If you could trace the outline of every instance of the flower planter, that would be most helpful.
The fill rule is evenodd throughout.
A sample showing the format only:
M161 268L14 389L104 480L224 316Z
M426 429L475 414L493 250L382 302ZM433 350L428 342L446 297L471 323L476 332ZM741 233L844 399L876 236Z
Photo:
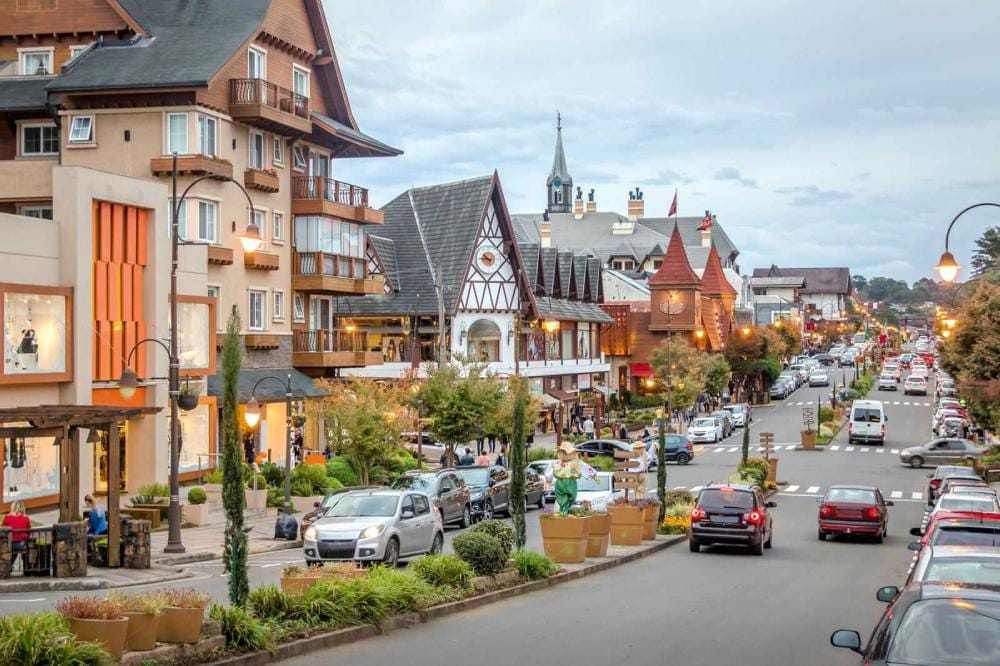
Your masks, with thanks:
M321 496L307 496L309 497L292 496L291 499L294 512L309 512L314 510L315 504L322 501L323 497Z
M93 642L102 645L114 659L118 659L122 656L125 646L129 621L128 617L112 620L68 618L70 631L79 642Z
M585 560L589 533L588 524L590 520L586 517L566 516L558 517L554 516L540 519L544 553L554 561L558 563L580 563Z
M816 445L817 431L800 431L801 439L801 444L804 449L814 449Z
M189 394L181 393L178 397L178 407L183 411L190 411L194 409L198 406L199 398L198 394Z
M183 511L185 520L197 526L208 525L209 507L207 503L201 504L191 504L185 505Z
M267 496L267 488L258 490L245 489L245 503L247 509L255 509L260 510L266 508Z
M131 651L143 651L155 649L160 615L153 613L124 612L123 614L128 618L128 625L126 639L126 648Z
M639 545L642 539L644 516L644 509L638 506L625 505L621 506L608 506L608 513L611 517L610 534L610 544L615 545Z
M767 476L765 480L776 483L778 463L778 458L769 458L767 460L769 467Z
M603 514L592 514L589 516L588 529L588 537L586 555L588 557L606 557L610 538L611 519L610 514L605 513Z
M280 579L280 587L283 593L294 595L299 595L303 594L316 584L316 583L324 578L320 576L293 576L289 577L283 576Z
M204 608L184 608L169 606L164 608L160 617L156 638L157 642L172 643L198 643L201 636L201 628L204 612Z
M651 503L644 507L643 512L643 521L642 540L655 540L656 535L659 511L659 504Z
M217 504L222 502L222 484L208 484L206 483L201 486L205 492L207 497L207 503L215 503Z

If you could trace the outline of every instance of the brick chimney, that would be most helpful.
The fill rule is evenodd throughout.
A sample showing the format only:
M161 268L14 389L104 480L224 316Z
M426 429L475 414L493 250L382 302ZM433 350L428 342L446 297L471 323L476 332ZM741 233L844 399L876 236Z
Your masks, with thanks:
M636 187L634 191L630 191L627 210L627 217L632 221L634 221L641 217L644 217L644 203L643 194L639 187Z
M582 190L578 187L577 195L574 201L573 210L574 218L578 220L582 218L584 214L584 203L582 195Z
M548 220L541 222L540 229L540 247L547 248L551 247L551 224Z
M591 188L588 195L588 199L586 203L586 213L597 213L597 205L594 194L595 190Z

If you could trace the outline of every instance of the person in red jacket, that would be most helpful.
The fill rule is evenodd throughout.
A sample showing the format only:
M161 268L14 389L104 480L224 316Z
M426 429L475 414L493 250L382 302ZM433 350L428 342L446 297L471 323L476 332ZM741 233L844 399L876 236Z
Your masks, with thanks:
M26 515L24 503L20 501L14 501L11 507L11 511L3 519L0 527L11 528L11 533L12 551L15 556L20 555L23 565L23 560L27 545L27 541L31 524L30 518Z

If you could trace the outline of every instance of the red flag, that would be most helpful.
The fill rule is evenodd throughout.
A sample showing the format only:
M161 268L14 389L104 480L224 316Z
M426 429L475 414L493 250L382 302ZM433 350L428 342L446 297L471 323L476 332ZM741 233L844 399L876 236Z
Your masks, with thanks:
M675 193L673 198L672 203L669 209L668 216L675 216L677 213L677 191L675 188Z

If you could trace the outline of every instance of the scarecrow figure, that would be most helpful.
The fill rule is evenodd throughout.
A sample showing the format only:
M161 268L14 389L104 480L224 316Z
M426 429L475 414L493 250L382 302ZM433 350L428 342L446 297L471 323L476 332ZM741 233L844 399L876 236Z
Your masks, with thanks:
M596 470L579 459L575 447L568 442L564 442L557 450L558 459L553 466L552 473L556 480L555 487L555 499L558 506L559 515L567 515L575 503L577 495L577 480L583 476L590 478L596 475Z

